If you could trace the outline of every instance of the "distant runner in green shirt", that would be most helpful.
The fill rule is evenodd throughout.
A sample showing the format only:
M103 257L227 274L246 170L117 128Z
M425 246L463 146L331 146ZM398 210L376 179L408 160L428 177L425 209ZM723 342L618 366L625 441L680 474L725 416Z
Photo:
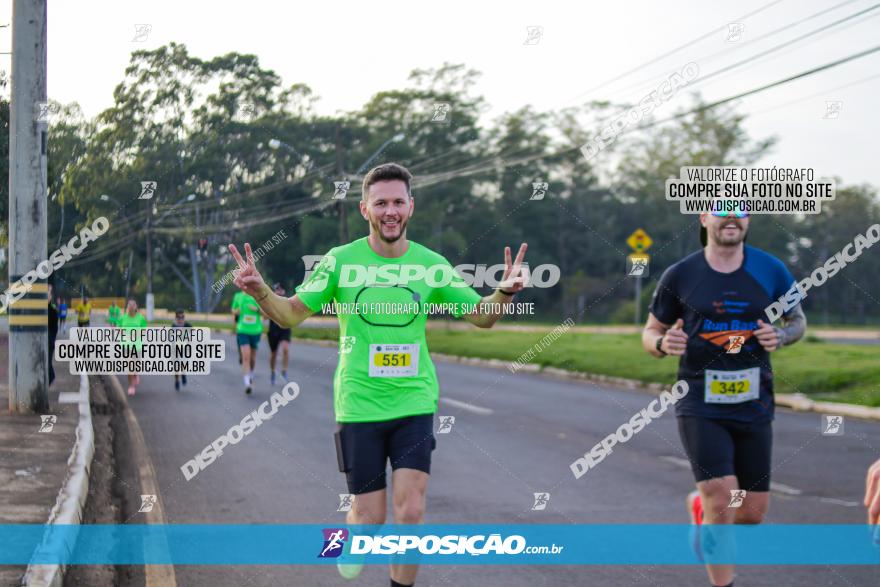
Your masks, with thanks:
M350 524L383 524L387 516L386 465L391 460L395 524L416 524L422 522L434 440L433 416L437 408L439 387L425 339L428 304L444 304L453 314L486 329L500 319L504 308L523 287L526 276L522 263L528 245L522 244L514 261L509 247L505 248L505 272L499 289L484 298L464 283L444 257L406 238L406 226L414 211L409 170L392 162L372 169L364 178L360 211L370 228L369 236L331 250L292 298L275 295L256 269L250 244L245 244L246 261L233 244L229 247L241 270L234 284L253 297L267 315L282 328L293 328L328 303L336 303L340 330L340 358L334 378L334 406L337 423L336 444L339 469L346 474L349 491L356 496L346 520ZM413 585L417 571L417 565L391 565L392 585ZM363 566L346 551L338 561L339 572L346 578L355 578Z
M126 313L119 317L118 324L120 328L126 329L130 332L135 329L141 329L147 327L148 323L144 315L139 312L137 303L132 297L127 301ZM128 377L129 386L127 391L129 396L135 395L137 386L140 382L139 375L130 373ZM139 349L141 345L139 342L134 345Z
M115 304L115 301L112 301L108 309L108 322L110 326L118 326L120 318L121 311L119 307Z
M242 371L246 394L250 394L253 386L253 375L256 359L256 353L263 330L262 319L262 313L259 305L252 295L242 292L237 292L233 298L231 309L236 321L236 336L241 356Z

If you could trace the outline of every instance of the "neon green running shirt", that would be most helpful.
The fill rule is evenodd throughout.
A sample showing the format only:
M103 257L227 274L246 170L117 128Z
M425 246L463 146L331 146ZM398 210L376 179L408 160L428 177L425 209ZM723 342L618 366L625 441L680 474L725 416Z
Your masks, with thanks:
M311 311L320 312L325 305L336 302L340 334L339 359L334 378L334 407L337 422L359 422L382 421L437 412L439 388L434 366L429 355L425 332L428 304L448 304L444 308L457 317L470 312L480 303L481 296L463 281L444 257L411 240L405 254L397 258L384 258L373 251L366 237L332 249L296 291L299 298Z
M233 299L231 308L234 312L237 308L239 312L237 321L236 332L249 335L261 335L263 331L259 306L254 297L241 291L236 293Z
M118 318L117 323L119 328L127 329L126 336L128 341L135 337L138 342L130 342L124 343L128 346L133 346L140 350L142 346L142 342L140 339L140 333L136 334L132 334L132 330L146 328L148 324L146 317L141 312L136 312L134 316L129 316L127 311Z

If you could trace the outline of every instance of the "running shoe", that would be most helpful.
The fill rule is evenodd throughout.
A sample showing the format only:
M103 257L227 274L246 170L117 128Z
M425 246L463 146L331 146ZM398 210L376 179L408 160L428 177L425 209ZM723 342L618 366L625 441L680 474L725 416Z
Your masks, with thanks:
M344 579L353 580L359 576L363 568L363 563L343 563L340 559L337 562L337 569L339 573Z
M701 536L702 532L701 527L703 520L703 513L701 497L698 491L693 491L686 497L686 505L692 526L690 532L691 545L695 555L702 563L704 561L701 544Z
M344 544L343 552L337 560L337 569L340 575L345 579L352 580L358 577L362 570L364 565L363 561L364 555L355 555L351 554L351 542Z

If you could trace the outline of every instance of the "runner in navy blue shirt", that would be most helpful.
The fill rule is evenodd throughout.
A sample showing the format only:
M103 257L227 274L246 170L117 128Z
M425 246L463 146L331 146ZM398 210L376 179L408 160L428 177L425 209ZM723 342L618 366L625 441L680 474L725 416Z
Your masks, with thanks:
M680 356L678 378L688 382L689 393L675 404L680 433L698 488L687 497L688 511L694 524L761 523L769 503L772 438L771 423L774 415L773 378L770 353L801 338L807 324L799 303L784 314L780 325L769 324L765 310L796 282L783 263L768 253L744 244L750 218L742 213L719 215L701 214L701 235L704 247L665 270L655 290L643 336L643 347L655 357ZM708 570L713 586L733 585L733 565L709 565Z

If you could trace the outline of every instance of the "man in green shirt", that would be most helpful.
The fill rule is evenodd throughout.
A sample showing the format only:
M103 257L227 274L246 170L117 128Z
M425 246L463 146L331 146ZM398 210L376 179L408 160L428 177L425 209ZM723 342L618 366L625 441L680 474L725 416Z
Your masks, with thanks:
M253 374L256 358L256 353L263 330L261 309L254 297L241 291L234 295L231 308L236 324L236 336L241 355L241 363L246 395L251 393L253 384Z
M386 466L391 461L394 521L399 524L422 523L432 451L434 447L433 416L437 408L439 387L425 338L428 304L444 304L454 314L480 327L489 328L502 316L503 308L524 285L525 273L522 264L527 246L522 244L514 261L509 246L505 250L506 267L500 288L485 298L465 284L444 257L406 238L406 226L415 208L410 189L411 173L401 166L390 162L372 169L364 178L360 212L371 228L369 236L332 249L292 298L275 295L256 269L250 244L245 243L246 262L233 244L229 247L241 270L234 284L253 297L267 315L282 328L293 328L328 303L339 303L340 357L334 379L334 406L337 424L336 445L340 471L345 473L350 493L356 495L346 521L350 524L383 524L387 515ZM391 565L392 587L414 584L417 565ZM344 554L338 569L347 579L357 576L362 565L350 563Z

